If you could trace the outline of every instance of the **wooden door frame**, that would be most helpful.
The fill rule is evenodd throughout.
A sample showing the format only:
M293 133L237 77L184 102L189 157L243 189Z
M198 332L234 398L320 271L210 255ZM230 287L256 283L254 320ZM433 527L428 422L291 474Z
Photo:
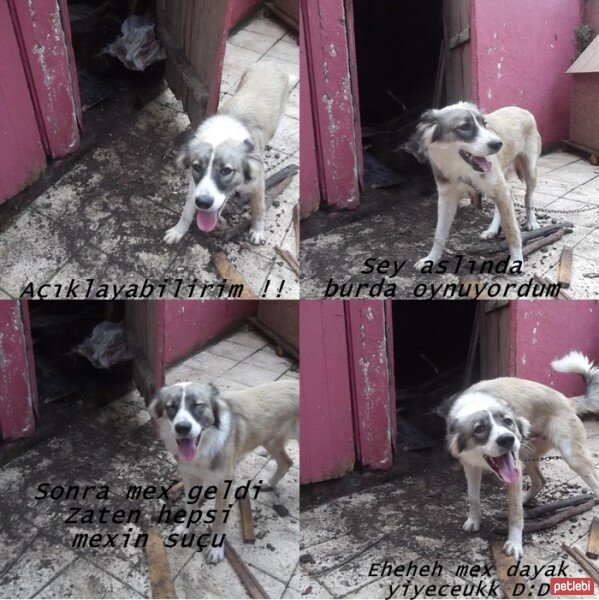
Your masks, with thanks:
M309 78L310 99L313 118L319 182L323 206L339 209L356 209L360 201L360 182L362 175L362 151L357 78L353 32L353 12L351 0L301 0L301 10L305 39L305 57Z

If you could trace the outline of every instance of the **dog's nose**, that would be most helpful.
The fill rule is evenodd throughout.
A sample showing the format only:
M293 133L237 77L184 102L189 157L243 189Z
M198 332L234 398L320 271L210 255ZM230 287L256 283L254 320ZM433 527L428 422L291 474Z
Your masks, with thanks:
M515 438L512 434L506 434L498 437L496 440L497 445L501 447L509 450L513 447Z
M211 196L207 195L198 195L195 200L196 207L199 209L206 210L210 208L215 200Z
M188 435L191 430L191 423L190 423L186 421L181 421L175 424L175 430L177 434L182 435Z
M488 143L488 147L494 152L498 152L502 147L504 143L499 140L496 140Z

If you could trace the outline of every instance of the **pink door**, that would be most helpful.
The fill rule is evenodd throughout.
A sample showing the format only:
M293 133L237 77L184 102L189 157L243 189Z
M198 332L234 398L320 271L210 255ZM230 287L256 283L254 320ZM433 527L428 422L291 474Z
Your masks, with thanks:
M353 29L352 0L301 0L305 45L305 62L307 66L310 96L310 102L313 121L318 178L323 201L331 207L349 209L355 208L359 205L362 164L361 130L359 119L357 83ZM302 139L309 139L309 133L304 130L311 123L302 117Z
M28 305L26 301L0 300L0 432L2 440L13 440L31 436L34 431L34 414L37 408L37 392L32 345L30 335Z
M358 465L372 469L387 469L391 467L395 433L395 399L393 369L393 350L390 335L390 303L377 301L328 301L308 300L300 303L300 360L302 372L309 373L309 377L302 377L301 394L301 426L300 430L301 482L308 483L341 476Z
M0 203L13 196L36 179L45 168L46 156L57 159L78 149L81 113L75 64L70 39L69 21L66 0L34 0L27 2L9 0L0 4L0 49L2 56L0 63Z

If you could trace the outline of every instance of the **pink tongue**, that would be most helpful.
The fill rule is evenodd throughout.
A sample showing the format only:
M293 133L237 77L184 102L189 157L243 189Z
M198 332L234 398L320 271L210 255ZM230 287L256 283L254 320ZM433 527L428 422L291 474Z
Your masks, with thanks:
M500 477L507 483L514 483L519 480L520 473L516 466L514 459L511 452L508 452L496 458L495 459Z
M210 232L216 227L218 220L219 211L208 212L202 211L198 211L196 219L197 225L200 230L206 232Z
M473 159L476 164L485 172L487 172L491 171L492 167L491 163L483 157L478 157L474 156Z
M195 439L189 438L185 438L177 440L178 446L178 453L180 458L187 462L190 462L194 460L196 455L196 448Z

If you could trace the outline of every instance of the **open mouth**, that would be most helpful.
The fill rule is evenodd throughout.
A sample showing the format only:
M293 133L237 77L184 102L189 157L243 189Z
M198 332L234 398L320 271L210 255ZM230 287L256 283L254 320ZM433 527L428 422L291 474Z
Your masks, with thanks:
M516 459L515 454L511 451L506 452L506 453L496 457L492 457L484 454L484 457L489 466L496 472L501 479L507 483L515 483L520 478L520 472L516 465Z
M492 164L484 157L474 155L462 149L459 153L463 160L469 164L475 171L480 172L490 172L492 169Z
M224 207L224 204L220 209L210 212L202 210L198 210L196 217L196 222L199 229L204 232L209 232L213 230L216 226L218 222L218 219Z
M177 439L178 450L178 454L181 459L186 462L192 462L195 458L202 434L203 429L197 437L189 437L181 438Z

